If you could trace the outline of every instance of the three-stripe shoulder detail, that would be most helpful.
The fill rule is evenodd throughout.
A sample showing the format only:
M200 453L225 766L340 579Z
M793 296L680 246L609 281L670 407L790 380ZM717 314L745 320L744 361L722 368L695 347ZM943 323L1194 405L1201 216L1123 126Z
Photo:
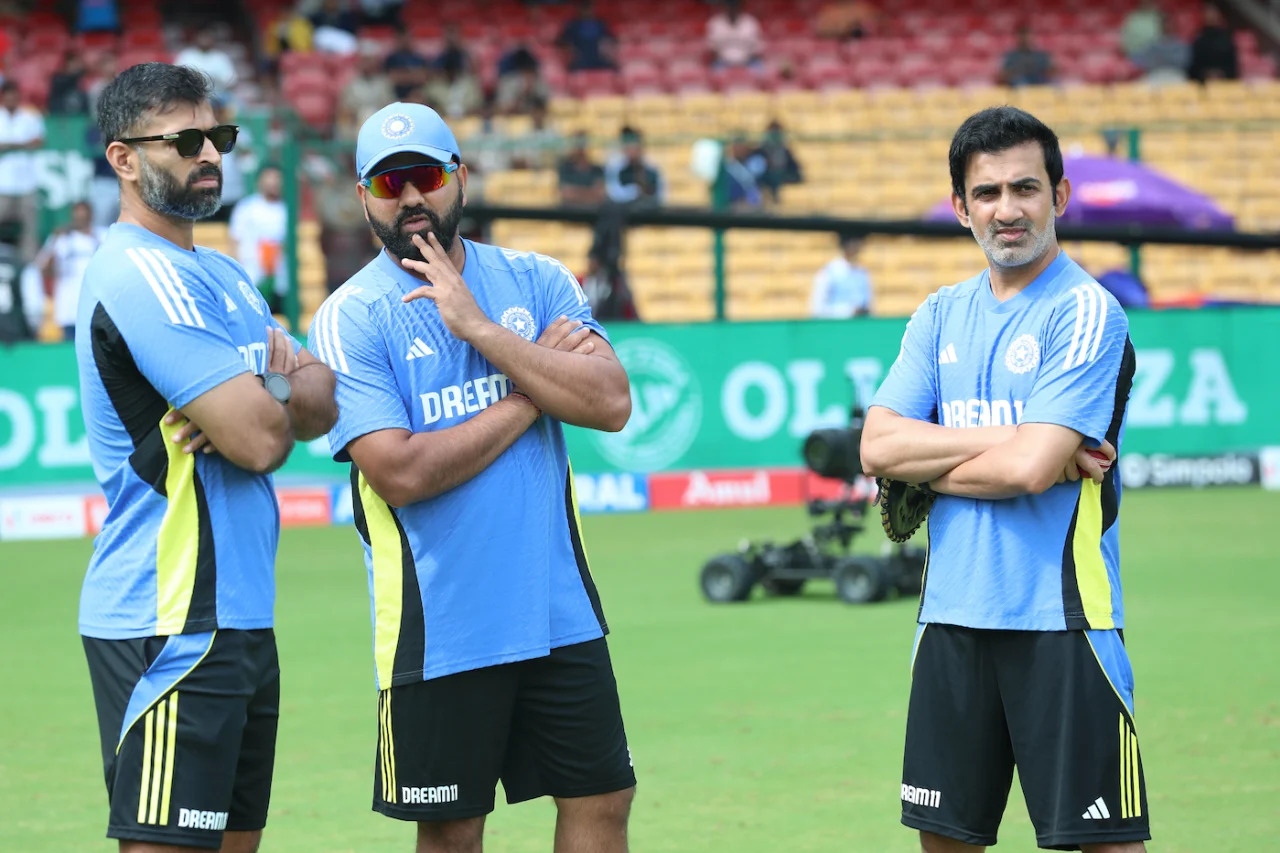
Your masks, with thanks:
M1082 366L1095 360L1098 354L1108 318L1108 295L1097 282L1089 281L1075 286L1071 290L1075 300L1075 320L1072 339L1062 366L1063 371Z
M363 292L363 288L350 284L346 284L333 293L318 310L312 321L312 339L315 344L315 355L333 370L349 375L350 369L343 346L340 323L343 303L356 294Z
M169 258L160 249L141 247L132 247L125 250L127 255L138 268L170 321L174 324L205 328L205 323L194 298Z

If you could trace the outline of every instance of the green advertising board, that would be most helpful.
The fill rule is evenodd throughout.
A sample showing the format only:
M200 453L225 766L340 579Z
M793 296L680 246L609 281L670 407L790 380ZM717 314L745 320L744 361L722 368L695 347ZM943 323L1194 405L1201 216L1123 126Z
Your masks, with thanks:
M617 324L609 332L632 381L633 411L628 427L616 435L568 428L569 449L578 472L684 470L699 468L784 467L800 464L799 445L812 429L846 424L854 393L865 405L896 355L906 320L865 318L851 321L803 321L677 325ZM1125 450L1150 454L1198 455L1251 450L1280 443L1280 402L1272 370L1280 361L1280 308L1226 308L1195 311L1135 312L1129 317L1138 363L1129 408ZM93 479L80 407L74 349L67 343L0 348L0 486L36 486ZM331 462L323 439L297 449L280 474L340 480L346 469Z

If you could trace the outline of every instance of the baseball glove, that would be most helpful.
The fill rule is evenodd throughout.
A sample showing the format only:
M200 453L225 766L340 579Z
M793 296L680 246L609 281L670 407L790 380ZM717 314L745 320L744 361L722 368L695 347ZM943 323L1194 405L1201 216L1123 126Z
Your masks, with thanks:
M936 498L936 494L925 485L919 485L878 477L878 501L880 505L882 527L890 540L899 543L909 540L925 520Z

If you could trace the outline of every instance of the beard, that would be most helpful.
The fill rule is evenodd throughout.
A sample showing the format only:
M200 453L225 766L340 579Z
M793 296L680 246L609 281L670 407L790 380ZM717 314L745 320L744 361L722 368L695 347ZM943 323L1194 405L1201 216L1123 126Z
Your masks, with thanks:
M434 210L424 206L405 209L399 212L394 223L385 222L372 215L366 201L365 210L372 230L389 252L397 258L424 261L419 248L413 243L411 234L402 229L408 219L420 216L426 217L431 224L430 231L434 233L446 254L451 250L463 213L462 196L460 192L442 219ZM414 232L422 235L426 232Z
M205 219L217 212L221 205L222 173L218 166L210 164L194 169L183 186L170 172L151 165L144 155L140 158L141 170L140 195L144 204L159 214L176 219L195 221ZM196 189L191 186L196 182L209 177L218 178L217 187Z
M980 233L971 219L971 230L991 265L1006 268L1014 268L1026 266L1040 259L1056 239L1055 215L1051 212L1049 220L1044 228L1037 232L1029 220L1023 220L1013 223L997 225L993 220L985 233ZM1026 229L1024 235L1012 244L1002 241L997 232L997 227Z

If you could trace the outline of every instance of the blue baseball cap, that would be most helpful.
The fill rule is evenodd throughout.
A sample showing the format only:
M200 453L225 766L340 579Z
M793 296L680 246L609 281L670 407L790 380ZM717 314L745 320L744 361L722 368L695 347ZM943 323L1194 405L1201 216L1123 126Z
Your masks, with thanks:
M413 152L442 163L461 158L459 148L453 133L437 112L424 104L396 102L381 109L364 122L358 134L356 150L356 166L359 179L367 177L377 164L387 157L398 153Z

